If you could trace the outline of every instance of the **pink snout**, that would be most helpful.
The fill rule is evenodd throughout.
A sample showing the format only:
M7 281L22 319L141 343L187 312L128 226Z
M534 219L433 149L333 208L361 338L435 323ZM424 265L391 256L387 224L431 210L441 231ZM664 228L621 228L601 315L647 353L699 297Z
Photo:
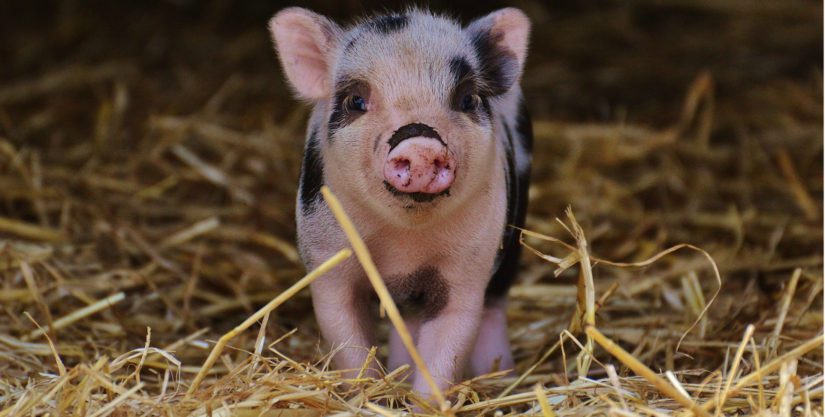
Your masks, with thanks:
M416 137L403 140L394 148L389 153L384 166L384 176L386 181L398 191L406 193L414 193L437 194L443 192L449 188L455 179L455 161L445 145L439 140L426 137Z

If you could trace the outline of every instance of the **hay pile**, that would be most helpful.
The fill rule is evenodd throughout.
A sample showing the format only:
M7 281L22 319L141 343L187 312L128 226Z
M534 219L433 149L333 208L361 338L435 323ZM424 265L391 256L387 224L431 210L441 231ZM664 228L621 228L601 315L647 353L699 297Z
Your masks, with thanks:
M158 3L135 10L102 2L84 10L69 2L51 14L19 3L3 19L7 42L0 50L9 63L0 72L0 417L37 415L300 416L332 414L397 415L421 400L407 390L406 369L389 370L383 380L344 380L329 367L330 354L321 345L308 294L293 286L304 274L294 246L293 205L306 109L294 105L279 78L262 23L276 6L214 2L203 12L183 3ZM446 413L462 415L823 415L822 43L822 3L676 2L668 6L643 1L624 6L565 6L550 20L541 3L521 3L539 23L524 85L535 117L536 146L534 176L521 279L512 290L508 314L519 375L476 378L453 387ZM234 334L212 366L202 367L218 340L246 319L248 326ZM252 314L275 298L278 306Z

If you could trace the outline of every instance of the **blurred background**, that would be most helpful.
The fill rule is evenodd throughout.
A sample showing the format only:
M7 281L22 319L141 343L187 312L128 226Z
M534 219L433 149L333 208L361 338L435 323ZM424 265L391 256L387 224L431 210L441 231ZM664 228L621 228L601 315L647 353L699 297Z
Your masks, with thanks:
M0 333L23 339L36 327L22 314L26 310L42 325L116 292L126 292L124 302L50 335L67 349L66 363L89 362L102 351L113 357L145 342L147 325L152 327L152 345L162 346L194 332L211 341L304 274L294 248L294 202L307 108L289 96L265 24L278 9L294 3L274 1L34 1L3 2L0 24ZM672 355L675 342L717 288L706 259L681 252L642 272L596 267L598 297L613 283L623 284L597 318L623 343L637 347L649 365L714 369L724 361L724 351L698 342L705 339L739 341L745 323L757 323L757 335L773 331L777 307L794 268L802 268L785 332L789 340L805 339L822 327L822 146L823 36L822 1L656 0L564 2L430 1L430 7L466 21L506 5L524 8L535 24L522 86L535 120L536 144L528 228L573 242L555 220L571 205L597 257L619 261L640 261L676 243L692 243L709 251L721 268L725 286L700 331L687 339L685 355ZM554 266L528 252L523 257L523 273L511 301L512 338L521 370L530 365L569 323L575 301L576 269L554 278ZM287 349L294 358L310 360L323 353L306 292L281 307L268 325L275 336L298 327ZM345 23L368 12L397 9L402 2L310 1L299 4ZM19 381L55 366L46 359L17 352L24 359L0 364L0 373ZM175 353L188 366L198 365L206 353L202 347L186 345ZM554 358L539 369L550 381L566 365ZM540 251L563 256L561 247L532 242ZM255 331L232 343L250 347ZM21 264L31 265L31 280L22 275ZM642 343L654 333L663 343Z

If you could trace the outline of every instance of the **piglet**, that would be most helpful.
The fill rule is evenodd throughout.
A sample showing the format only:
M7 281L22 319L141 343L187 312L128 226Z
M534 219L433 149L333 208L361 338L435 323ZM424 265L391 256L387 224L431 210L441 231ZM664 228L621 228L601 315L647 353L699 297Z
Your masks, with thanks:
M513 8L501 9L463 26L454 20L419 9L369 18L344 29L325 17L303 8L286 8L274 16L268 25L285 75L297 97L311 104L296 210L299 252L307 268L315 267L349 244L319 192L325 184L335 193L363 237L392 296L413 335L417 348L440 387L445 388L463 377L467 362L473 375L514 367L506 330L505 296L516 274L520 248L517 228L524 225L531 161L532 129L519 84L526 57L530 24L524 12ZM337 367L353 374L362 367L375 340L375 295L360 265L352 258L311 285L313 304L324 339L338 351L334 359ZM389 369L412 362L397 333L390 334ZM413 376L413 389L426 396L430 394L426 381L418 374Z

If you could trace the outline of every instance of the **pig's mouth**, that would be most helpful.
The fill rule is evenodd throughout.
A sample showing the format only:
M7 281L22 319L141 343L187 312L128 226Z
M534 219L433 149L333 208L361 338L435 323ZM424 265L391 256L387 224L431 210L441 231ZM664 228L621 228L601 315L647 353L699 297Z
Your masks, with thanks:
M431 202L441 197L450 195L450 188L447 188L438 193L414 192L403 192L395 187L387 181L382 182L389 193L397 197L411 200L417 203Z

